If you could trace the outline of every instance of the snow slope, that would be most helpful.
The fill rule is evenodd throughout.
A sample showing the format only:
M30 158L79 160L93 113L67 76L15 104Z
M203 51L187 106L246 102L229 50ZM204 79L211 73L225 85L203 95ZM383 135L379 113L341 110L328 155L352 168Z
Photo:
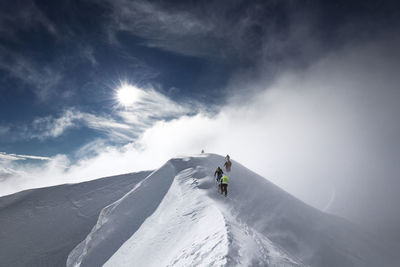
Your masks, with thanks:
M97 220L100 212L105 206L116 201L132 189L138 183L146 177L150 172L135 173L105 178L78 184L72 184L29 190L0 198L0 266L65 266L68 254L81 240L85 238Z
M213 173L218 165L223 166L223 157L211 153L192 157L172 159L147 177L121 199L104 208L91 232L68 256L67 266L251 266L382 266L382 262L386 256L384 249L378 242L343 219L323 213L303 203L238 163L234 161L230 174L229 194L227 198L217 193Z

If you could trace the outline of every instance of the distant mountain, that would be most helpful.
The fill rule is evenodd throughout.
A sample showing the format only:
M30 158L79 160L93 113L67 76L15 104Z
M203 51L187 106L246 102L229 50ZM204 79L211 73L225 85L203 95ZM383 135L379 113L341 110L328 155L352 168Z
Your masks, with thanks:
M85 183L32 190L0 198L0 224L1 266L36 266L98 266L283 266L341 266L388 266L389 253L379 241L344 219L318 211L290 195L267 180L234 161L229 176L228 197L219 194L213 175L216 168L224 165L224 158L214 154L204 154L191 157L174 158L152 173L146 172L107 178Z

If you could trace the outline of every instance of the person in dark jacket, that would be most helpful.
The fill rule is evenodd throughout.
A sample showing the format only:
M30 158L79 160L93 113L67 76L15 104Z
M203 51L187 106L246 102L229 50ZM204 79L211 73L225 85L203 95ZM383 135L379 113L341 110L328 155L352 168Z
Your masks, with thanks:
M218 185L218 192L221 192L221 185L220 181L223 175L223 173L222 169L218 166L218 167L215 172L214 175L215 178L216 176L216 180Z
M214 178L215 176L218 183L222 177L223 173L222 169L218 166L218 167L215 172L214 174Z

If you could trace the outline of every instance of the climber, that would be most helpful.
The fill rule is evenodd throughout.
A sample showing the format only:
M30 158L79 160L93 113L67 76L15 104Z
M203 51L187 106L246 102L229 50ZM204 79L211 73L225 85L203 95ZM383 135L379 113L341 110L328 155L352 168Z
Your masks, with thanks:
M215 172L214 174L214 178L215 176L218 183L219 182L223 174L223 173L222 169L218 166L218 167Z
M227 175L224 175L221 180L221 194L225 194L226 197L227 195L228 191L227 193L228 182L229 180Z
M224 166L227 172L230 172L232 164L232 161L231 163L230 158L228 154L225 159L226 159L226 163L225 161Z
M221 192L222 188L221 190L221 185L220 181L222 177L223 173L222 169L218 166L218 167L215 172L214 175L215 178L216 176L216 181L218 185L218 192Z

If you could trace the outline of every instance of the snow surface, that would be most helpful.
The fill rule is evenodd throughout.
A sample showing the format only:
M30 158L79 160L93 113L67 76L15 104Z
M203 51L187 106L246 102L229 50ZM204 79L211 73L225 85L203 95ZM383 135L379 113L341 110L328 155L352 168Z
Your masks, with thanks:
M203 154L197 156L172 159L147 177L121 199L104 208L91 232L70 254L67 261L67 266L235 266L383 266L384 250L374 239L343 219L323 213L310 207L277 187L262 177L256 174L234 161L229 175L228 198L217 193L213 175L217 165L222 166L225 158L212 154Z
M70 184L24 191L0 198L0 266L10 267L29 266L65 266L66 261L69 253L80 241L86 237L97 220L100 212L105 206L118 200L128 192L138 183L151 173L147 171L138 173L115 176L77 184Z

